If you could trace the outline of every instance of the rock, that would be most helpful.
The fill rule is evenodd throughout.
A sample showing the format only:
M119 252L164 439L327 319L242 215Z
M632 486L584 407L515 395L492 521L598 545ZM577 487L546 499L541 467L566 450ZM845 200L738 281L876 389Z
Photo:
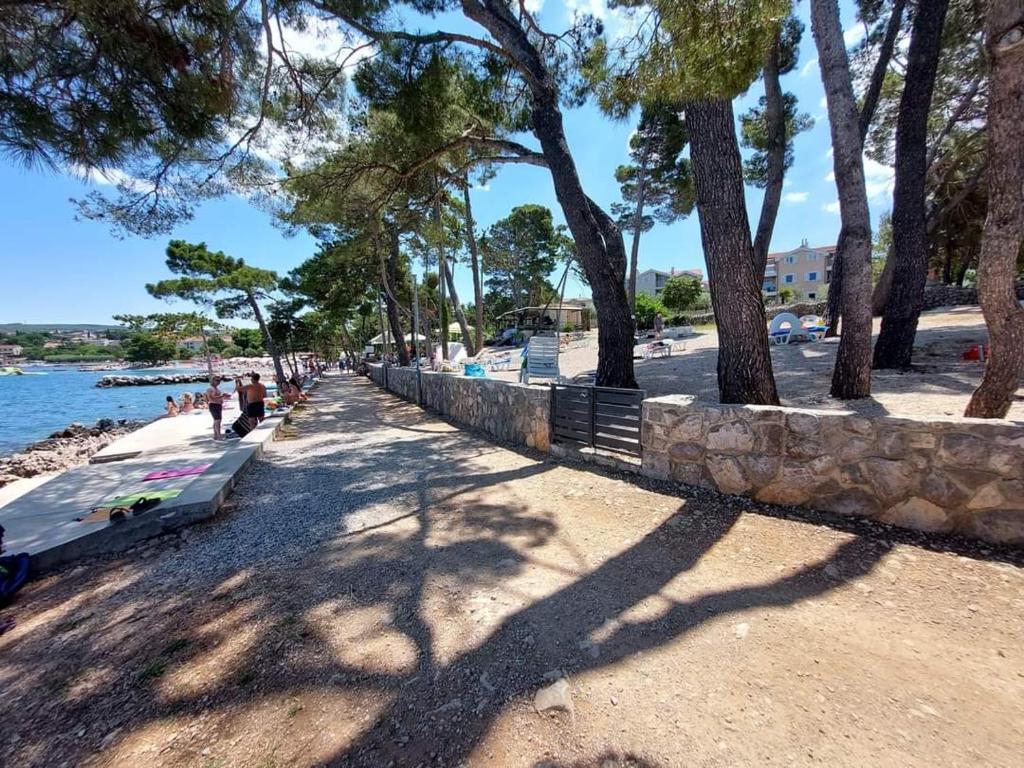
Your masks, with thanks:
M879 517L881 521L907 528L928 532L947 532L952 530L953 524L947 511L941 507L923 498L915 496L890 508Z
M707 432L706 447L709 452L735 452L744 453L749 452L753 449L754 437L752 430L747 424L740 422L727 422L713 427Z
M574 709L570 687L568 682L564 677L537 691L534 698L534 705L537 712L542 713L552 710L573 713Z
M734 625L734 633L736 638L741 640L747 637L750 627L749 623L745 622Z

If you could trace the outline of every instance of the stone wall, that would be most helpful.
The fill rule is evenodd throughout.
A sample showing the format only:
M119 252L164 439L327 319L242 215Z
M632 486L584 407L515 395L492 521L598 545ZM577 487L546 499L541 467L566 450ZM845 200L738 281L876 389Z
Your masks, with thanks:
M963 287L944 285L935 285L926 287L923 309L928 310L941 307L977 305L978 301L976 287ZM1016 285L1016 291L1018 299L1024 299L1024 281Z
M645 400L643 470L649 476L749 496L768 503L806 506L843 514L861 515L900 526L932 532L955 532L997 543L1024 544L1024 424L967 419L930 420L888 417L870 419L849 413L762 406L718 406L696 403L691 396L669 396Z
M550 394L547 387L530 386L493 379L467 377L459 374L424 371L419 374L419 402L423 407L431 409L455 423L481 430L501 441L547 451L549 447L549 410ZM410 402L417 402L417 371L413 368L389 367L387 371L387 389ZM380 366L370 365L370 378L383 387L384 376Z

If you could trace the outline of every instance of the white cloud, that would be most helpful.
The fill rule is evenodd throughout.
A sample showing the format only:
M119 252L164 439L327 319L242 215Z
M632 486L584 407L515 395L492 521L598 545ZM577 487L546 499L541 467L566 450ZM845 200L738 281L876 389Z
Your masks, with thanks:
M827 182L835 182L835 176L834 171L830 171L823 179Z
M605 0L565 0L565 6L570 19L578 15L590 15L600 19L604 19L608 12Z
M843 37L847 48L853 47L866 37L864 25L860 23L857 23L845 31Z
M840 212L840 206L838 201L834 201L827 204L822 204L822 210L827 211L825 212L836 214Z
M783 200L787 203L797 204L805 202L809 198L809 193L805 192L790 192L783 195Z
M812 72L817 70L818 60L817 56L806 62L801 68L799 72L799 77L803 78L809 76Z
M471 188L475 191L483 192L487 192L491 191L490 185L486 183L475 185Z
M878 199L891 197L894 186L894 168L877 162L866 156L864 156L864 171L868 199Z
M544 5L544 0L526 0L525 5L526 10L532 14L536 14L540 12Z
M90 183L102 186L122 186L133 192L148 192L153 190L153 184L148 181L133 176L115 168L101 170L96 168L85 168L81 166L72 166L69 170L71 174Z
M826 96L822 96L819 102L819 104L820 108L828 110L827 109L828 104L827 102L827 98Z

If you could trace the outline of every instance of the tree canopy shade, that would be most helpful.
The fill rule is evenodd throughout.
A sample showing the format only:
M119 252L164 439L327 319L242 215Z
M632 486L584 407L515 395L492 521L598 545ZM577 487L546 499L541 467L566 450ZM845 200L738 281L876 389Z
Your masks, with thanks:
M210 251L204 243L191 244L181 240L172 240L168 246L166 263L169 270L180 277L146 285L147 292L158 298L174 297L213 306L219 317L251 316L257 321L267 348L273 359L277 377L282 380L286 378L277 349L264 317L259 303L278 287L278 277L274 272L247 265L243 259L233 258L219 251Z

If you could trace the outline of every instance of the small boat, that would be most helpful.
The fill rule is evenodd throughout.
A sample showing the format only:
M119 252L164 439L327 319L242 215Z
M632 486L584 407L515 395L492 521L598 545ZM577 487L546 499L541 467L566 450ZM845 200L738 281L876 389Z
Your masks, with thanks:
M0 376L24 375L24 371L17 367L10 366L6 367L0 368Z

